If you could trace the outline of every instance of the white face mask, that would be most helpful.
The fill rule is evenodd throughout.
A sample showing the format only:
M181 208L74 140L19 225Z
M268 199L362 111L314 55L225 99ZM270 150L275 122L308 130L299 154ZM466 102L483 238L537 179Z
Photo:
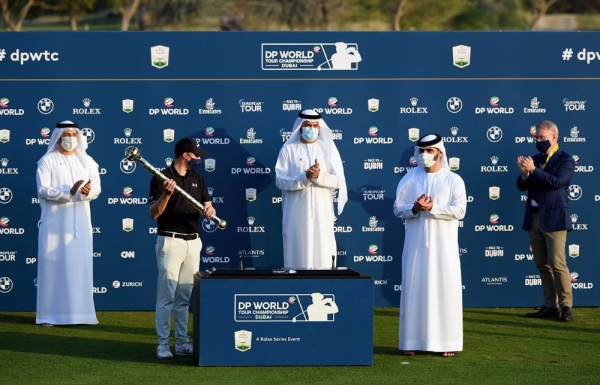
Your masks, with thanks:
M422 153L421 152L418 156L418 160L419 164L420 164L427 168L432 167L435 163L436 162L434 154Z
M73 151L77 146L78 142L78 138L76 137L65 137L61 138L61 144L63 148L67 151Z

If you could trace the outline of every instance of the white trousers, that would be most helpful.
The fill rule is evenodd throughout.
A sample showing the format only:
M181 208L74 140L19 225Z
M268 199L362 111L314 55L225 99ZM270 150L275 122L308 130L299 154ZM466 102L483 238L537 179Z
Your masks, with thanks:
M166 237L158 235L155 245L158 271L156 313L155 321L158 340L158 344L169 343L171 313L173 317L175 326L175 337L177 344L189 343L188 330L189 305L191 294L193 289L194 275L199 269L200 256L202 245L200 238L190 241L176 238Z

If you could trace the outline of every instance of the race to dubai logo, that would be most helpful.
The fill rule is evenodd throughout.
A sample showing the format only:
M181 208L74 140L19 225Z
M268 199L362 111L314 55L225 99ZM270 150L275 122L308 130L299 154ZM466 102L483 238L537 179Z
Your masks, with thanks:
M358 70L358 64L362 59L356 43L335 42L337 43L261 43L261 66L262 70L275 70L318 71L341 70Z
M498 200L500 197L500 187L495 186L491 186L490 188L489 186L489 199L494 200Z
M133 112L134 104L134 100L130 99L126 99L122 100L122 108L123 112L128 113L129 113Z
M471 47L464 45L459 45L452 48L453 56L453 65L461 69L466 67L470 65L471 57Z
M169 63L169 54L170 48L166 46L159 45L151 47L151 65L156 68L161 69L167 67Z
M0 129L0 143L8 143L10 140L10 130L8 129Z
M448 159L449 161L449 166L452 171L456 171L460 169L460 158L456 157L452 157Z
M373 98L369 99L368 100L368 110L371 112L377 112L379 109L379 99Z

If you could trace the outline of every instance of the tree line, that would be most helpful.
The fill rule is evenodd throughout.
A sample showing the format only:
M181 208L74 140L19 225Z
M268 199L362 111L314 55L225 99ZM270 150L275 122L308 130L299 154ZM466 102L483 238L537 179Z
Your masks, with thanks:
M221 30L438 30L534 30L541 17L550 14L600 14L600 0L373 0L0 0L0 10L4 29L10 31L20 31L27 22L46 16L59 16L68 19L71 30L77 30L81 19L91 15L118 18L119 30L188 29L203 29L203 21L209 18L217 19Z

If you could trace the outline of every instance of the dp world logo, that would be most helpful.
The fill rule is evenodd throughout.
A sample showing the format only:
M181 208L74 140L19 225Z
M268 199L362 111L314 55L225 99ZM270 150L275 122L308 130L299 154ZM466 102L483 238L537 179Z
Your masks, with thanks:
M489 218L490 223L494 225L498 223L499 219L499 215L495 214L491 214Z
M461 99L457 97L451 97L447 102L447 107L448 111L452 113L456 113L460 112L463 106Z
M570 185L568 189L568 196L570 200L578 200L581 198L582 194L582 190L580 186L578 185Z
M369 254L374 255L378 252L378 246L374 244L370 244L372 245L369 245L368 250Z
M130 174L134 172L136 167L136 163L125 158L123 158L120 163L120 168L123 173Z
M489 141L494 143L499 142L502 138L502 132L501 128L496 126L493 126L488 129L486 134Z
M372 137L376 137L378 133L379 130L378 129L376 126L370 126L368 130L368 134Z
M38 101L37 107L39 112L43 114L49 114L53 111L54 107L53 101L51 99L47 98L42 98L42 99Z
M11 291L13 287L13 283L11 279L7 277L0 277L0 293L7 293Z

